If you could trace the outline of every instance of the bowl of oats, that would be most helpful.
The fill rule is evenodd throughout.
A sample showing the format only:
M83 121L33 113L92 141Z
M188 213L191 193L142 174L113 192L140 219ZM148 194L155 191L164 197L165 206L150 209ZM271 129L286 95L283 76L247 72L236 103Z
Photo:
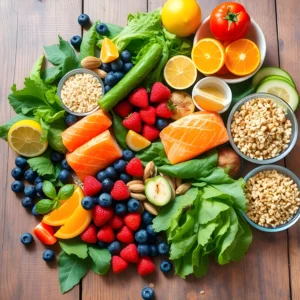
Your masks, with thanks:
M264 165L256 168L248 173L244 178L246 183L244 189L245 194L248 204L248 212L241 212L248 223L257 229L267 232L279 232L287 229L297 222L300 217L300 180L295 174L286 168L278 165Z
M95 111L99 108L98 104L98 100L104 95L104 85L101 79L97 74L90 70L81 68L80 69L76 69L69 72L63 76L59 83L57 92L59 97L61 101L62 106L65 110L71 114L79 116L85 116Z
M227 122L227 129L230 143L235 151L244 159L257 164L271 164L278 161L286 156L293 148L297 140L298 132L298 126L295 114L290 106L283 100L277 96L265 93L255 93L244 98L235 104L230 113Z

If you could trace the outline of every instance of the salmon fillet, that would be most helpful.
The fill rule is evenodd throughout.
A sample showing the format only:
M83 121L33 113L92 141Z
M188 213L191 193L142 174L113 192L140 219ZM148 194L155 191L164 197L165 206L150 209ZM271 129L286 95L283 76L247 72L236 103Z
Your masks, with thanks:
M104 131L110 127L112 123L108 115L100 109L93 113L83 118L79 121L65 130L62 134L62 139L63 143L69 152L74 152L73 151Z
M169 161L174 164L189 160L211 149L228 141L228 135L222 119L219 114L215 113L200 111L202 112L197 112L182 118L172 123L160 132L160 137Z
M108 166L113 162L118 159L122 157L122 151L108 129L99 135L93 138L88 142L78 148L72 153L68 153L66 156L67 162L76 173L79 178L83 181L87 175L91 175L92 176L104 168Z

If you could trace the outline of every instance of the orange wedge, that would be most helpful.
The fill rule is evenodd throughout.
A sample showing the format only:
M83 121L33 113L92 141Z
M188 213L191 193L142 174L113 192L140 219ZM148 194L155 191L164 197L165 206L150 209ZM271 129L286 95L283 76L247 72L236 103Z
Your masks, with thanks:
M234 74L240 76L244 76L249 74L255 71L259 65L260 61L260 53L258 48L256 44L250 40L246 39L241 39L234 42L227 46L226 50L226 65L229 71Z
M106 38L103 39L101 51L100 58L103 63L107 63L111 62L115 60L119 57L118 49L117 48L110 39Z
M126 136L126 142L129 148L134 151L139 151L147 147L152 143L141 135L131 130L129 130Z
M198 41L198 43L193 47L192 54L192 58L198 70L202 73L206 75L210 75L215 73L219 71L223 66L225 62L225 51L223 45L218 41L214 39L210 38L206 38Z
M83 199L84 195L81 188L77 187L74 192L73 194L68 200L64 200L65 202L56 210L54 210L50 213L44 216L43 221L43 223L53 226L58 226L63 225L74 212L77 207L81 205L81 200Z

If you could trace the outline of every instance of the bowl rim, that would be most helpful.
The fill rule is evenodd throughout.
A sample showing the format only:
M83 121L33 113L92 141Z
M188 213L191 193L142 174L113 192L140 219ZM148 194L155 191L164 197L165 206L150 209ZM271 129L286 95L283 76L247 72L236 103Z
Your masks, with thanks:
M256 168L247 173L248 174L244 177L244 181L246 182L255 175L260 172L268 170L277 170L278 172L288 176L297 184L299 191L300 189L300 180L297 175L288 169L282 166L278 165L265 165L257 167ZM292 226L299 220L300 216L300 206L297 211L292 218L292 219L284 224L274 227L264 227L259 225L251 220L244 211L240 210L244 218L250 225L259 230L265 232L278 232L283 231L291 227Z
M297 141L298 133L298 123L294 112L287 102L279 97L272 94L266 93L253 93L243 98L236 103L232 108L229 114L227 121L227 130L229 138L229 141L234 150L244 159L255 164L261 165L265 165L274 163L282 159L288 155L294 147ZM291 141L288 147L281 153L277 156L272 158L263 160L253 159L246 155L238 148L233 140L231 129L231 125L234 114L242 104L255 98L267 98L274 99L280 102L284 108L290 112L291 116L290 120L295 128L291 136Z

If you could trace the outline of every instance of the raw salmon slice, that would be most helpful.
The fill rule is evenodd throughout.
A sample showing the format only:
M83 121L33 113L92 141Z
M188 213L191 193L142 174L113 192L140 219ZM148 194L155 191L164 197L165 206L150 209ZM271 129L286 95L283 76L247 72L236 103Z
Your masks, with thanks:
M74 152L73 151L104 131L110 127L112 123L108 115L101 110L97 110L97 111L83 118L79 121L65 130L62 134L62 139L63 143L69 152Z
M122 151L115 140L110 133L109 130L107 130L95 137L85 144L76 149L73 153L70 153L66 155L67 162L76 173L78 177L82 180L84 180L86 176L90 175L92 176L104 168L108 166L113 162L118 159L122 157Z
M182 118L171 124L161 131L160 136L162 142L169 161L173 164L189 160L211 149L228 141L228 135L222 119L221 120L220 114L202 111L201 112L197 112Z

